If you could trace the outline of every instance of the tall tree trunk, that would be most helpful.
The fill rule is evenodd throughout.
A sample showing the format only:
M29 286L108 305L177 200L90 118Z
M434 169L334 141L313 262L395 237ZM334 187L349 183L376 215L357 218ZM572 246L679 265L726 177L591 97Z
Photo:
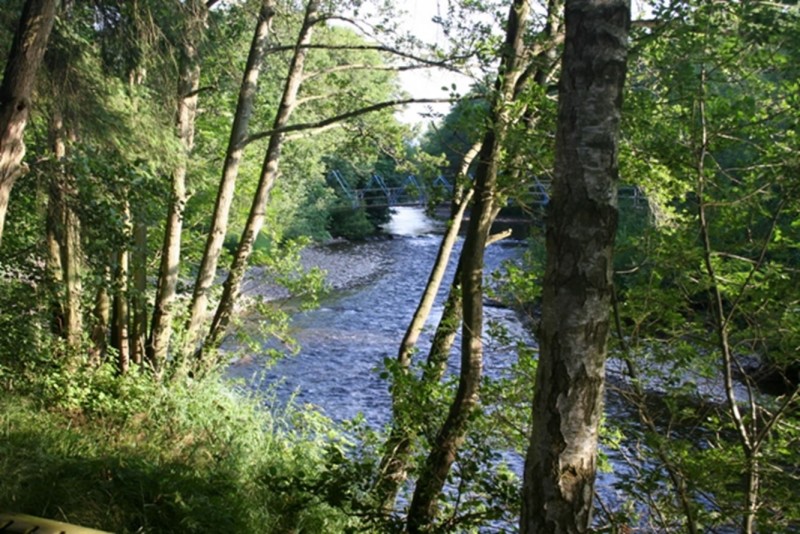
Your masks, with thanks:
M60 179L60 172L55 172L48 181L46 225L46 242L47 252L45 276L49 302L49 310L51 325L51 333L60 337L64 336L66 319L63 301L63 270L61 260L61 244L63 240L62 222L63 218L63 197Z
M64 277L65 338L69 347L76 349L80 347L83 333L82 306L81 302L82 292L82 278L83 255L81 243L81 224L78 215L73 206L76 201L77 192L75 187L74 178L66 176L65 207L64 211L63 234L64 240L61 250L61 260Z
M203 347L201 354L206 350L215 348L230 321L256 237L261 230L265 217L269 194L277 176L283 140L283 133L273 133L270 137L257 188L245 227L223 288L223 292ZM297 95L300 87L307 50L306 46L311 40L313 25L317 22L318 0L309 0L285 84L281 100L272 128L276 130L287 125L297 101Z
M598 426L601 416L607 338L612 291L613 245L617 222L617 149L623 84L625 79L630 6L628 0L567 0L565 7L566 34L561 76L555 170L546 231L547 260L542 299L542 320L539 335L540 352L533 405L533 428L525 465L522 513L520 527L522 533L578 533L589 531L593 503Z
M381 509L386 512L391 511L394 507L398 492L406 478L407 466L413 444L413 422L408 419L409 414L405 403L416 401L410 398L411 392L401 385L406 382L406 378L395 381L392 387L392 408L393 416L392 429L384 447L385 451L381 461L378 480L376 484L376 498ZM447 230L443 238L428 280L417 308L401 342L397 359L400 371L407 377L411 362L413 351L430 313L442 282L465 212L473 193L471 189L464 193L462 188L456 188ZM480 143L476 143L463 157L461 167L457 181L466 176L469 167L480 149Z
M47 231L48 251L48 270L51 281L59 285L55 296L60 302L55 308L59 316L56 332L65 339L68 347L74 350L78 349L81 343L83 328L81 299L82 289L82 252L80 232L80 221L74 207L77 201L77 192L75 182L63 165L67 150L65 126L60 112L57 108L51 115L50 134L51 147L57 167L52 176L49 191ZM56 275L56 268L61 271Z
M272 20L275 14L274 0L263 0L239 93L236 112L232 126L220 183L218 189L212 221L200 267L196 278L190 310L190 316L187 328L187 348L191 351L198 340L200 329L206 317L210 290L215 277L219 258L227 231L230 210L243 151L257 88L257 84L267 46Z
M0 245L11 191L17 178L26 172L27 168L22 162L25 151L23 136L29 113L31 94L53 24L56 11L57 0L27 0L24 5L8 58L0 91Z
M148 347L148 358L154 370L159 373L166 359L172 332L172 323L180 265L181 237L185 205L187 200L186 177L187 165L194 143L195 124L200 78L200 66L199 47L204 31L208 14L205 0L192 0L184 7L187 11L185 33L181 47L180 70L178 88L178 107L176 115L176 129L178 138L183 150L181 157L172 174L171 195L162 249L157 290L153 312L150 337Z
M452 464L466 435L467 423L477 404L482 370L483 292L482 288L483 276L484 251L496 212L496 183L502 143L509 125L508 106L512 100L518 77L525 29L530 9L527 0L515 0L509 11L505 44L492 109L490 114L491 126L485 135L479 156L474 188L475 194L469 225L462 252L463 325L462 330L461 370L458 388L446 420L436 437L435 442L418 479L408 516L408 528L411 533L430 529L437 512L437 502Z
M130 253L126 246L115 253L115 265L113 286L114 288L112 346L117 350L118 362L118 370L120 374L126 373L130 365L130 349L129 326L130 319L129 304L129 263ZM130 211L126 199L124 207L125 226L127 227L130 216ZM126 236L129 234L126 227Z

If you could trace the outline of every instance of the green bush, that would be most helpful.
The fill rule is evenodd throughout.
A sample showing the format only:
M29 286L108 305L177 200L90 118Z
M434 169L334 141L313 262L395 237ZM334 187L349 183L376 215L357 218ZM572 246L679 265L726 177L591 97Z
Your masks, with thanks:
M371 222L366 211L363 208L355 209L344 207L332 213L329 225L329 231L332 236L337 237L341 237L350 240L361 240L376 233L377 229L375 225Z

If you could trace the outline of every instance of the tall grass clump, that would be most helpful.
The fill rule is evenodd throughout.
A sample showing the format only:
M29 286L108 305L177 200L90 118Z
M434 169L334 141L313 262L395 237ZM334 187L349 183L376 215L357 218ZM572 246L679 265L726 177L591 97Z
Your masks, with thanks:
M327 467L325 457L337 435L329 422L316 413L289 408L273 411L264 399L240 392L218 374L174 384L159 384L146 375L117 376L110 365L90 370L50 371L23 382L18 379L12 392L7 383L0 391L0 510L29 514L116 532L341 532L355 525L347 513L329 502L316 488L324 486Z

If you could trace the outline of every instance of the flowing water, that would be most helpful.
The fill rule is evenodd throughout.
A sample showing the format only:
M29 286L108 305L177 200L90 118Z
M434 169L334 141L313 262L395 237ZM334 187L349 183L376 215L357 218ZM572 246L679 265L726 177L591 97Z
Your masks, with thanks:
M369 424L376 427L384 426L390 418L390 400L387 382L378 377L385 358L394 358L412 315L417 305L438 250L442 231L441 223L427 218L420 208L398 208L386 228L395 238L370 244L376 254L388 256L393 260L372 282L352 290L337 293L324 300L319 308L294 316L292 334L301 347L299 354L284 358L267 372L266 383L280 382L277 391L279 399L284 400L295 394L295 402L314 405L332 419L342 421L362 413ZM486 273L499 269L503 261L512 261L521 257L523 243L509 240L492 245L486 252ZM515 312L505 308L486 306L487 320L500 321L514 334L528 338ZM516 357L514 348L487 343L486 370L510 364ZM459 242L427 326L430 332L438 322L460 248ZM232 375L247 378L257 371L260 364L258 358L236 364L230 371ZM419 345L423 355L427 352L426 335ZM458 356L450 364L454 371L458 369Z
M323 301L319 308L297 315L293 321L293 335L302 347L298 355L285 357L267 372L264 383L277 385L277 398L284 402L292 396L298 404L312 404L334 420L341 421L362 414L369 425L380 429L390 421L390 399L387 382L378 376L385 359L395 357L406 328L416 307L437 253L443 230L440 223L427 218L419 208L398 208L386 230L396 238L369 244L376 254L387 255L393 260L372 282L352 290L337 293ZM485 347L485 372L491 376L516 360L516 348L494 341L487 335ZM491 245L486 252L486 274L498 269L504 261L518 261L524 250L524 242L508 240ZM497 321L504 325L512 336L531 344L535 343L512 309L486 305L486 322ZM429 333L437 324L461 244L459 241L427 327ZM248 379L264 364L255 358L239 362L230 369L231 375ZM610 474L601 474L598 480L599 490L607 501L616 501L611 485L615 478ZM523 457L517 452L510 451L504 456L521 475ZM458 352L456 348L450 362L450 372L458 371ZM424 336L419 345L422 354L427 354L429 336Z

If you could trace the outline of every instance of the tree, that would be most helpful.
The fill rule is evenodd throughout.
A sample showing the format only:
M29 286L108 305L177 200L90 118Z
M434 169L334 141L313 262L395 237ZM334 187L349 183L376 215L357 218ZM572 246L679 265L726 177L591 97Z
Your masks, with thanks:
M587 532L591 525L597 442L601 413L612 288L613 248L617 222L617 153L622 93L625 76L630 7L629 1L567 0L565 4L565 46L559 90L559 108L555 172L547 223L547 260L542 292L542 319L538 334L539 360L533 404L533 426L524 471L523 506L520 527L522 533Z
M224 284L223 292L203 347L203 351L214 350L230 321L255 240L263 225L265 218L266 206L270 192L277 178L284 134L280 129L286 126L297 104L298 93L302 82L304 65L307 53L307 46L310 42L313 28L317 21L319 5L318 0L309 0L285 82L281 99L273 124L274 133L270 137L262 167L258 185L248 217L227 278Z
M31 104L30 98L55 17L57 0L27 0L23 8L18 27L8 58L0 91L0 244L2 244L2 236L10 194L14 184L18 177L26 172L26 168L22 161L25 151L23 137Z
M195 344L207 312L208 294L215 278L218 261L227 232L228 220L240 163L244 150L244 141L247 135L249 122L253 109L258 81L267 45L270 27L275 13L275 8L271 0L264 0L261 6L241 85L222 172L207 240L195 282L187 327L187 345L191 349Z
M478 162L474 184L474 197L469 224L461 256L462 307L463 317L460 379L455 398L444 423L436 436L435 441L417 480L407 522L409 531L416 532L429 528L436 515L438 497L444 486L447 475L459 449L465 438L469 420L477 405L482 371L483 299L483 266L484 254L492 224L499 208L497 196L497 176L501 161L502 146L511 123L511 104L518 79L522 72L525 28L531 7L526 0L514 1L509 10L502 59L496 83L489 120L490 127L486 132L477 158Z
M193 150L201 68L199 48L203 38L209 8L215 4L217 0L193 0L182 6L186 13L183 18L185 26L180 45L180 66L177 101L176 132L184 151L173 172L171 195L162 251L158 287L153 313L148 349L148 359L155 370L160 371L166 358L172 331L172 320L181 254L181 237L187 194L186 178L187 162Z
M800 237L797 230L798 191L794 179L798 142L790 125L796 121L797 8L777 3L741 3L713 4L691 1L674 3L656 12L658 25L638 35L632 71L630 98L626 98L624 168L647 191L651 219L626 235L618 267L618 339L632 372L630 398L646 431L620 424L628 437L646 442L648 469L627 480L630 493L648 501L654 529L680 523L690 533L710 528L783 531L799 511L786 492L786 449L795 437L796 417L789 408L798 396L796 316L788 312L797 302L794 246ZM655 409L648 384L663 385L656 400L667 409ZM644 481L664 473L661 490ZM697 389L707 380L713 387Z

